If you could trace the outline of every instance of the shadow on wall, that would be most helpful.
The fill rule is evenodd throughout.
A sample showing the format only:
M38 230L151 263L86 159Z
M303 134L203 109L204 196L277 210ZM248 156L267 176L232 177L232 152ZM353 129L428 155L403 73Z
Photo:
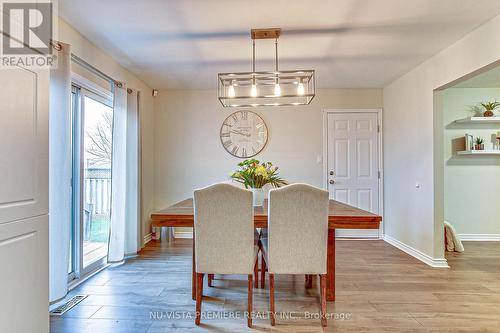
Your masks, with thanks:
M455 129L474 130L490 130L492 125L488 124L483 124L477 123L479 124L469 123L459 123L453 122L446 125L446 129Z
M489 166L496 165L500 166L500 157L479 156L475 155L472 159L470 156L460 156L454 155L449 159L447 160L446 165L449 166Z

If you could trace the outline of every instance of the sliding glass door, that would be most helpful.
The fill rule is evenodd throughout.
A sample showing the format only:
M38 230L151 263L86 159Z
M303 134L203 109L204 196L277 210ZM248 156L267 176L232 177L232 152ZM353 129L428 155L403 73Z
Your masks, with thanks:
M99 90L93 90L76 85L72 88L73 104L73 216L71 242L72 246L72 252L70 268L70 274L77 278L85 275L103 266L106 262L109 235L111 211L111 172L112 150L112 129L113 119L112 96Z

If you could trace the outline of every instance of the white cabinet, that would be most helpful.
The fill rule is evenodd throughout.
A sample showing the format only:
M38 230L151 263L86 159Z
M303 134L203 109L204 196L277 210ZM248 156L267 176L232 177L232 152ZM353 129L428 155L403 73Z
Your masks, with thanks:
M49 329L48 302L48 100L49 76L47 71L33 71L19 68L15 69L2 70L0 74L0 260L0 332L33 333L46 333Z
M25 219L18 221L0 224L0 261L1 265L0 284L0 332L47 332L49 324L48 319L48 215Z

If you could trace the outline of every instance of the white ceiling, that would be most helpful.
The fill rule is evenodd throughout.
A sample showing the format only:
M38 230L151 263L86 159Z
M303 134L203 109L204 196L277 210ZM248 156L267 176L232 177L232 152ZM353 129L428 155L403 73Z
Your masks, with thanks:
M251 28L281 27L284 31L279 41L280 69L315 69L317 73L317 85L321 88L341 88L382 87L462 37L468 32L500 13L500 0L260 0L59 0L59 14L96 45L107 52L155 89L215 88L217 72L251 71L251 40L248 33ZM257 70L273 69L274 58L273 41L257 41Z

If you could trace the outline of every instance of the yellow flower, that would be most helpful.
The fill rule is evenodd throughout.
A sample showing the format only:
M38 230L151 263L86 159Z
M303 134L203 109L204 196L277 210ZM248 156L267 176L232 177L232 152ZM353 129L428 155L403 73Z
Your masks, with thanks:
M261 176L265 178L269 175L268 174L267 169L263 166L261 165L256 168L255 173L256 175Z

